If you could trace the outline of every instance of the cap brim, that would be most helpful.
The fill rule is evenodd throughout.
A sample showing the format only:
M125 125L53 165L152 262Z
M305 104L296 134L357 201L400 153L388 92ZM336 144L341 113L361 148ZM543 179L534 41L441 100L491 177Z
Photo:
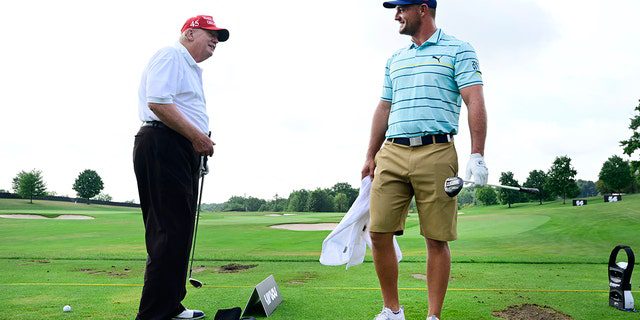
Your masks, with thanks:
M218 37L218 41L223 42L228 40L229 36L229 31L226 29L214 27L210 27L212 28L202 28L208 30L217 31Z
M397 6L412 4L412 2L408 1L386 1L388 2L384 2L383 5L386 8L394 8Z

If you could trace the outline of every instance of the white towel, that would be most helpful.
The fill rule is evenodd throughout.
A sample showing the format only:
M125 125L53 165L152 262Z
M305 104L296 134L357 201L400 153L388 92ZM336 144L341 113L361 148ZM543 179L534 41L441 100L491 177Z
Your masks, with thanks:
M320 260L320 264L333 266L346 264L346 268L362 263L364 260L367 245L371 248L371 240L368 226L370 217L369 212L370 199L371 177L367 176L362 181L358 197L340 222L336 227L326 238L323 242ZM398 244L394 235L393 241L398 263L402 258L402 254Z

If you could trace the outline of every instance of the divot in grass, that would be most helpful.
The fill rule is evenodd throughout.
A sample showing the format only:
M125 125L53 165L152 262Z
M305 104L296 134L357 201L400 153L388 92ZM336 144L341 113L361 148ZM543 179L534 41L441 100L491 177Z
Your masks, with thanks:
M287 284L294 285L302 285L307 283L308 281L316 279L319 275L315 272L304 272L293 276L293 278L286 281Z
M241 271L244 270L253 268L257 266L256 264L252 265L245 265L233 263L225 265L224 265L218 268L218 272L221 273L236 273Z
M115 266L112 266L112 270L109 271L105 270L100 270L89 268L81 268L76 270L78 271L86 274L93 275L106 275L110 277L119 278L123 278L128 276L131 270L130 268L125 268L121 271L119 270L115 270Z
M547 306L541 306L534 304L524 304L511 306L504 310L500 311L494 311L492 315L502 319L509 320L570 320L574 319L565 314Z
M202 265L197 266L193 267L192 272L195 273L199 273L205 271L207 269L206 266Z

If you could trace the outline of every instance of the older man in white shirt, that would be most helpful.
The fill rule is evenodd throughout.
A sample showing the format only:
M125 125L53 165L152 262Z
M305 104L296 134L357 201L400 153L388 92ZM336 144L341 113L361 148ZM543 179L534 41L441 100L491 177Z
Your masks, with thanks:
M209 125L202 83L202 71L197 64L211 57L218 43L228 40L229 30L217 27L211 16L196 16L187 20L182 28L179 42L172 46L161 49L152 57L143 74L139 90L139 116L144 123L135 138L133 158L145 228L145 240L148 255L141 300L136 319L203 319L203 311L186 309L181 303L186 295L186 276L194 226L198 187L200 156L212 156L215 143L208 137Z

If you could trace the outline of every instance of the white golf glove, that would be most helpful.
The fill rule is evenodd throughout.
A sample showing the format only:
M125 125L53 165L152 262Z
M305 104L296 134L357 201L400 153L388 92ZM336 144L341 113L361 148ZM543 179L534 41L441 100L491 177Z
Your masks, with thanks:
M466 170L466 176L465 180L470 181L472 176L474 177L473 181L475 185L481 186L486 184L488 179L488 168L487 168L482 155L478 153L473 153L470 157Z

